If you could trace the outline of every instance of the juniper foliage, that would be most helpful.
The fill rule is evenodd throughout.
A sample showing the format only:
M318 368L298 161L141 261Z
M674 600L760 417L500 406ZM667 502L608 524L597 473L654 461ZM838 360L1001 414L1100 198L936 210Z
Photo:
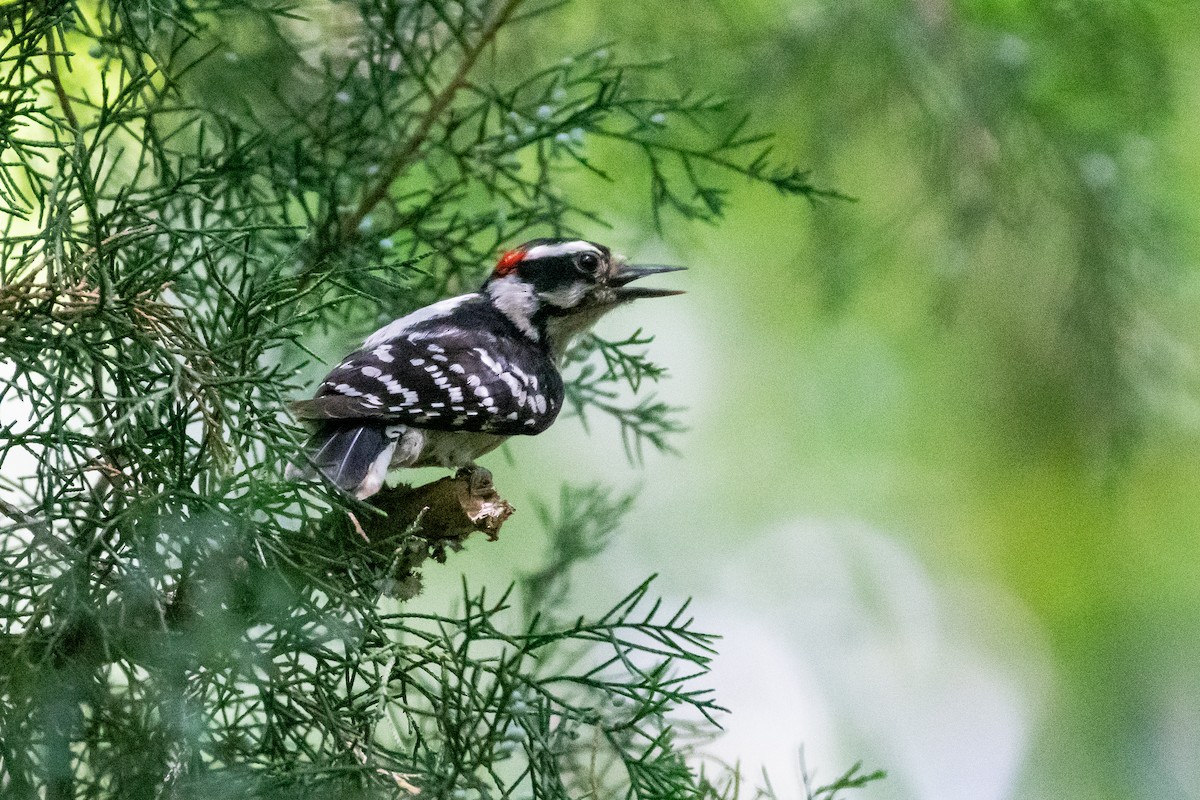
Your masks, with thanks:
M464 586L461 613L443 616L380 598L390 561L330 522L352 501L281 479L301 433L285 415L286 400L301 396L308 345L330 330L365 331L383 320L477 283L497 248L530 234L580 234L603 220L557 190L563 172L582 168L604 178L586 145L600 138L626 146L647 168L647 208L710 221L720 214L724 181L741 176L811 200L822 195L798 169L773 162L765 142L726 125L714 99L655 94L653 65L623 64L604 47L539 63L518 49L519 34L561 4L544 0L381 0L309 5L243 0L43 0L0 7L0 371L0 731L0 791L10 797L374 797L417 792L432 797L731 796L735 781L713 782L695 769L681 708L708 725L719 708L695 680L705 672L714 639L641 585L599 618L564 621L536 614L538 602L564 597L563 573L614 528L627 502L598 491L564 494L559 531L571 529L584 509L601 523L526 583L524 618L508 592L496 598ZM616 387L659 377L640 333L620 342L590 341L574 356L573 405L617 417L629 450L665 446L678 424L671 409L655 399L625 405Z

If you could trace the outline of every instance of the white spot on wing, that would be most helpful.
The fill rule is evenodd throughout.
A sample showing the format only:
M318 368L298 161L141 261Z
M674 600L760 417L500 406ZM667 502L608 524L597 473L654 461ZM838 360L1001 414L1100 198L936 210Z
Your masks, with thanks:
M499 363L485 350L481 348L473 348L480 356L480 360L493 372L498 375L502 374L506 371L504 366Z
M416 392L407 389L397 383L389 383L388 388L390 394L403 394L403 406L411 406L417 402L418 396ZM401 409L398 407L392 407L393 412Z
M507 386L519 405L524 403L526 394L520 382L512 375L508 373L504 373L499 376Z

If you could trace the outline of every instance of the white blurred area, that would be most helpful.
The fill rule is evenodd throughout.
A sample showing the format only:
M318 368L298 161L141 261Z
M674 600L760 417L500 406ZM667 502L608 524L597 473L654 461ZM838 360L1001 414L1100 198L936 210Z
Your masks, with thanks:
M1001 800L1018 797L1020 776L1050 690L1050 661L1039 632L1021 607L998 591L975 586L938 585L908 549L889 536L854 521L800 520L780 526L719 569L719 586L741 588L737 597L708 598L695 605L696 618L723 636L711 678L718 697L733 712L723 723L727 732L711 750L724 761L739 761L751 778L762 764L781 799L802 797L798 752L802 745L814 785L828 782L856 761L888 771L888 780L874 785L867 796L941 800Z

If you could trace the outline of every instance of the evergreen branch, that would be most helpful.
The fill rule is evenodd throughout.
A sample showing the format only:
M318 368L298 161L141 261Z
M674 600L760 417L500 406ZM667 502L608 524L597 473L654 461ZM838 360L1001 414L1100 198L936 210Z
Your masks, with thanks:
M647 346L653 342L654 336L643 336L640 328L625 339L620 341L608 341L594 334L584 341L579 360L586 359L586 349L593 348L603 357L606 368L605 378L609 380L623 379L634 393L638 392L644 379L656 382L667 374L666 368L650 361L646 356L646 351L630 352L629 348Z
M608 380L585 367L577 379L566 385L566 400L586 428L588 409L594 409L616 421L627 458L633 463L639 463L644 459L645 445L650 444L657 452L678 453L670 442L669 437L685 432L687 428L676 419L681 409L651 397L645 398L630 407L616 402L616 393L603 387Z
M773 167L769 159L772 149L768 147L763 148L746 164L720 154L735 150L762 140L758 138L738 141L728 138L713 148L707 149L687 146L633 132L599 131L597 135L635 145L648 153L666 153L677 157L686 168L691 169L691 165L696 162L707 163L754 181L768 184L785 194L803 195L811 199L851 199L835 190L818 188L806 180L810 172L793 167Z
M634 494L613 497L610 491L598 486L576 487L564 485L561 490L557 520L546 506L539 505L537 510L550 544L550 553L546 563L541 569L523 576L520 581L523 604L527 618L544 618L565 599L570 587L569 576L574 566L597 555L605 549L609 538L617 529L622 518L632 506Z
M882 770L876 770L869 772L862 772L862 762L856 762L845 772L829 784L814 787L802 750L800 754L800 764L802 783L807 800L836 800L840 793L850 789L861 789L873 782L886 778L886 772Z
M664 368L648 360L644 351L630 351L631 347L640 347L652 343L653 337L643 337L640 328L623 341L611 342L593 334L581 342L568 354L566 365L578 367L578 373L566 384L566 399L573 412L587 429L589 409L599 411L617 422L626 456L633 463L641 463L647 442L660 452L675 453L668 437L684 432L686 428L676 419L680 409L649 396L631 406L617 402L620 394L611 385L623 381L635 394L646 379L656 381L667 373ZM605 366L601 372L591 357L598 352Z
M466 85L466 78L481 55L524 0L504 0L503 5L485 26L473 45L467 46L456 71L440 92L435 95L426 111L419 119L414 130L394 152L374 184L367 189L354 211L343 219L340 227L343 238L348 239L357 234L359 227L370 212L388 193L391 187L416 161L434 126L441 118L462 88Z
M80 131L78 118L74 112L72 104L65 90L59 74L56 55L53 43L48 40L45 54L48 65L48 77L52 85L60 107L71 129L76 132Z

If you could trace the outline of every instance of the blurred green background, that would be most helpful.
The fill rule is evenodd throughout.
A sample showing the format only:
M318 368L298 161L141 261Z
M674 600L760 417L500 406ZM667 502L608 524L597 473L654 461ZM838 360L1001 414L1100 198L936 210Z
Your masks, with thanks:
M528 490L543 480L642 487L640 500L613 547L579 575L579 603L603 606L655 570L668 594L696 597L701 627L726 636L712 682L733 713L714 751L754 772L765 763L781 796L799 796L798 748L824 777L860 758L891 773L869 796L893 798L1200 797L1200 341L1197 236L1200 8L1191 2L867 0L625 3L586 0L571 4L530 36L548 56L611 39L622 56L675 57L665 73L683 89L716 90L777 138L779 156L812 166L814 180L857 199L812 206L735 185L726 222L717 227L670 222L659 235L648 220L645 177L635 171L607 186L583 174L566 191L587 193L615 227L588 233L641 260L687 263L686 296L635 306L602 323L601 333L618 338L641 326L658 337L650 352L672 372L654 391L687 410L679 457L651 455L642 468L631 467L599 419L589 437L573 422L486 460L520 510L498 544L481 544L428 575L431 604L458 591L450 569L499 585L541 557L534 503L555 498ZM591 142L589 154L604 163L604 143Z

